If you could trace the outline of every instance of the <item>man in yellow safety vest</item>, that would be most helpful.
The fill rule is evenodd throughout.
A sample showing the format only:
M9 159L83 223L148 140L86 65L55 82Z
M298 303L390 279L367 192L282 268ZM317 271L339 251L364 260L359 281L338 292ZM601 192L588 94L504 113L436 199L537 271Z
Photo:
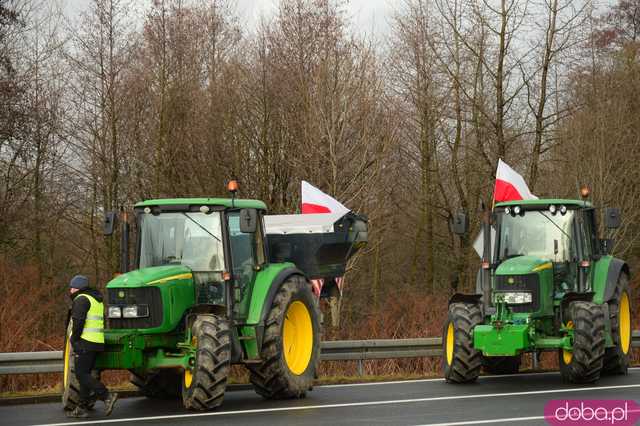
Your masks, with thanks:
M67 413L68 417L88 417L88 409L94 400L102 400L105 405L105 414L110 415L117 398L117 393L110 393L101 381L92 375L97 353L104 350L104 312L103 299L100 292L90 287L88 278L77 274L70 282L70 295L73 302L71 312L72 329L70 340L74 353L75 374L80 386L80 402L74 410Z

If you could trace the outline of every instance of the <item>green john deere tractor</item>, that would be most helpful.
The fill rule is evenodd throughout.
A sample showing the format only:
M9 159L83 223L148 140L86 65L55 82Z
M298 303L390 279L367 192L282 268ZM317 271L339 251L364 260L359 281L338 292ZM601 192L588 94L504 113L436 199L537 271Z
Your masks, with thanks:
M478 274L475 294L454 294L449 303L448 316L443 329L443 370L447 382L462 383L474 381L482 369L495 374L510 374L518 371L523 353L532 351L536 357L542 351L557 351L562 379L574 383L589 383L598 380L602 372L626 374L631 347L631 298L629 284L629 267L625 262L609 255L611 240L598 238L596 211L587 201L558 199L499 202L493 212L485 212L483 223L484 249L482 266ZM621 226L619 209L608 208L604 210L606 228L611 229ZM467 217L461 212L454 220L453 231L461 235L466 231Z
M254 200L194 198L147 200L134 206L136 231L134 269L128 272L128 219L121 217L123 272L106 285L106 308L105 351L97 356L97 370L123 369L131 371L131 380L145 396L161 398L181 397L186 409L209 410L222 404L231 364L243 364L249 369L251 382L256 392L266 398L277 399L303 397L312 387L320 352L321 321L317 299L308 280L317 277L343 276L346 260L367 242L367 220L350 212L339 218L324 215L334 221L329 228L300 230L314 215L289 215L298 225L298 231L280 232L271 239L265 227L265 203ZM67 337L64 361L64 387L63 406L72 410L78 402L78 384L75 378L72 353ZM116 216L108 213L105 223L105 234L112 234ZM290 259L303 259L302 265L293 263Z

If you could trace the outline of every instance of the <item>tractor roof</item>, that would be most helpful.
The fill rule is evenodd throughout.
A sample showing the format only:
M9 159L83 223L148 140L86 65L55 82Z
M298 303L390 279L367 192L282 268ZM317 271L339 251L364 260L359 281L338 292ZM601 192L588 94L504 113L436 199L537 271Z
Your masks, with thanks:
M517 206L515 205L526 206L540 206L557 205L561 205L581 207L592 207L591 202L582 200L568 199L532 199L528 200L518 200L502 202L496 204L496 207Z
M174 198L170 199L156 199L146 200L136 203L134 207L140 207L168 205L212 205L228 207L232 207L232 199L228 198ZM265 203L259 200L243 199L235 199L233 202L233 206L237 208L252 208L266 210L266 206Z

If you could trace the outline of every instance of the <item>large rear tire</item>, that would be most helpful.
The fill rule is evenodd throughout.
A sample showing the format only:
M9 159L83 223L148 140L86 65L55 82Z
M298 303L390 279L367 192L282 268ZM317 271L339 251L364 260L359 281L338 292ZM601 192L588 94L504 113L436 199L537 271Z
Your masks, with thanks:
M227 320L214 315L199 315L194 322L192 328L192 344L197 348L195 364L192 368L184 371L182 383L182 397L185 408L200 411L210 410L222 404L229 374L231 357L230 328Z
M483 366L485 371L491 374L500 375L504 374L505 375L518 373L521 363L521 354L516 356L508 356L486 357L483 358Z
M574 328L573 351L559 349L559 360L561 376L565 382L574 383L593 383L599 379L603 365L603 360L605 348L605 327L603 310L600 306L590 302L575 301L570 304L568 309L569 319L567 323L567 328Z
M163 369L155 371L140 372L132 370L130 382L137 387L141 394L149 398L160 399L175 399L181 395L181 385L182 375L175 370Z
M293 275L282 284L276 295L267 315L264 338L261 350L261 358L263 362L257 365L250 365L250 380L258 394L268 399L301 398L306 396L306 392L312 388L319 360L320 348L320 314L317 302L306 279L298 275Z
M482 353L473 347L473 327L483 322L482 314L479 306L474 304L460 303L454 303L449 306L448 317L443 329L443 355L442 359L443 373L447 382L454 383L467 383L475 381L479 375L482 365Z
M626 374L629 366L629 358L631 350L631 297L628 284L628 276L623 272L619 278L612 299L608 302L611 325L611 334L615 347L607 348L605 350L603 369L603 373L616 374Z

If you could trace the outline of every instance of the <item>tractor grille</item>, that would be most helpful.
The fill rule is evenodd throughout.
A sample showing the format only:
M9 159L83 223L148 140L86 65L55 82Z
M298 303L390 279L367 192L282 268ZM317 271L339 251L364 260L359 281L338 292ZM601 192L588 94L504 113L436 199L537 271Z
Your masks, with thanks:
M496 292L512 292L527 291L532 294L532 303L526 304L510 305L510 309L515 313L521 313L534 312L538 310L540 305L540 293L539 278L538 274L530 274L526 275L512 275L514 276L496 275L495 288ZM513 283L509 283L510 279L512 279Z
M147 305L149 309L149 316L140 318L112 318L108 319L108 327L112 329L124 329L147 328L157 327L162 324L163 316L163 307L160 289L155 287L150 287L146 288L112 288L108 289L108 304L112 306L137 305ZM124 292L124 297L118 297L120 292Z

